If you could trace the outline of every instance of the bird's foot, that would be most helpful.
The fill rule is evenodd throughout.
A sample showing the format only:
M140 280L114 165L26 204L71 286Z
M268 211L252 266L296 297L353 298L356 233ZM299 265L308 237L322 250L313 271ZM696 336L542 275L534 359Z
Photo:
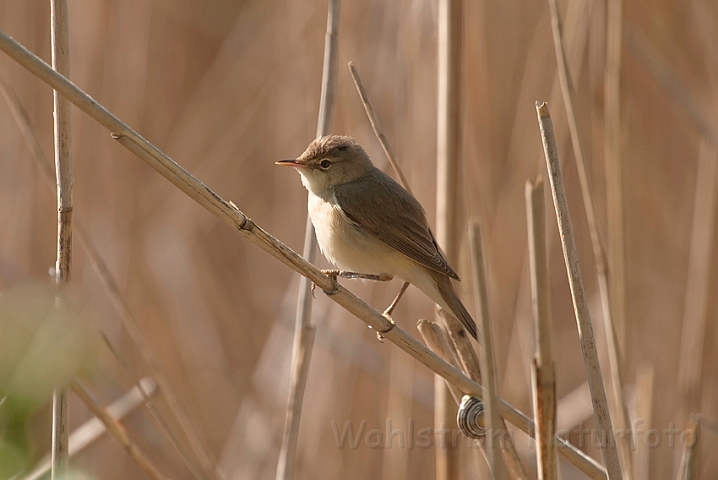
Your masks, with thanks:
M339 288L339 284L337 278L341 274L341 270L331 269L324 269L320 270L331 279L332 283L332 288L329 290L323 290L325 294L330 296L334 295L338 292ZM312 296L314 296L314 292L316 285L315 283L312 283L311 292L312 290Z
M385 311L382 315L388 322L389 324L385 329L376 332L377 338L382 344L384 341L385 335L391 331L396 325L390 314Z

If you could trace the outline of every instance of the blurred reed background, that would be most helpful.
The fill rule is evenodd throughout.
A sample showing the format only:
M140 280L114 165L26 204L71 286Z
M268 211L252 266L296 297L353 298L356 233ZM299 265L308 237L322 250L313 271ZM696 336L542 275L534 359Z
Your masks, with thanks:
M716 475L718 400L717 256L715 250L718 127L713 113L718 106L718 9L712 0L624 0L620 100L620 149L622 205L614 209L616 187L606 177L604 103L607 10L605 0L559 1L580 130L586 153L603 242L610 252L624 251L624 262L612 264L612 286L625 271L625 315L616 315L628 411L644 432L654 428L659 436L637 435L634 461L648 464L647 478L675 478L683 449L679 433L671 444L665 429L685 430L691 413L702 413L698 479ZM70 3L71 80L196 176L297 252L302 250L307 196L294 172L276 169L274 161L299 155L314 136L318 112L327 1L76 0ZM83 222L146 339L177 392L210 456L227 479L274 479L284 422L298 277L215 219L110 138L107 131L74 108L75 219ZM533 343L523 183L546 171L533 102L550 101L604 374L607 367L595 268L557 76L547 1L466 2L464 24L462 218L481 221L487 255L494 337L501 397L531 415L530 369ZM430 449L416 445L416 431L433 426L433 374L319 294L313 310L318 329L299 437L298 479L434 478L434 441ZM355 136L378 165L387 165L345 65L353 60L413 191L434 224L437 66L437 6L435 1L344 1L340 11L337 100L332 132ZM56 194L48 187L5 102L0 109L0 284L2 292L31 281L45 282L56 255ZM559 429L594 425L554 214L549 209L548 223ZM150 373L79 241L75 241L72 283L92 299L100 327L138 378ZM52 90L2 54L0 69L23 105L45 156L52 159ZM49 62L50 54L49 2L40 0L0 1L0 28ZM130 436L168 478L194 478L146 409L140 407L123 421ZM143 473L113 438L106 436L72 459L70 464L96 478L143 478ZM133 385L108 348L100 346L83 380L105 406ZM50 403L35 412L26 426L28 467L50 450ZM433 316L432 304L412 287L393 317L414 336L416 319ZM377 309L386 307L400 286L397 279L389 285L342 281ZM470 306L468 246L464 238L459 272L463 296ZM336 435L350 421L356 435L366 421L357 447L337 446ZM71 395L71 428L91 418L83 403ZM530 472L536 469L528 438L516 432L517 447ZM475 478L476 458L463 440L464 478ZM623 214L625 246L614 244L607 225L620 219ZM178 428L160 391L154 402L175 432ZM599 460L600 451L574 431L567 436ZM561 459L562 479L584 478ZM403 431L404 446L386 435L387 429Z

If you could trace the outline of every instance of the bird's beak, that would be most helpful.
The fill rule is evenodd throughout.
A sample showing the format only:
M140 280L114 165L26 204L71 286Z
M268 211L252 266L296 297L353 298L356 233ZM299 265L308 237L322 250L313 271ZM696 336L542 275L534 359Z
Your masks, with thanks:
M298 167L296 168L306 167L306 164L302 163L300 163L295 159L289 159L287 160L282 160L275 162L276 165Z

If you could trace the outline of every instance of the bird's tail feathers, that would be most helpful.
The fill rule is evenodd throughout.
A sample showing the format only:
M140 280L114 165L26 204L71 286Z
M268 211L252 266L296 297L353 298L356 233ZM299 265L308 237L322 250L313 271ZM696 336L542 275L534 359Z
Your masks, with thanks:
M475 322L457 295L449 277L445 275L435 275L434 277L438 289L442 297L450 309L450 313L457 318L471 336L478 341L478 336L477 327Z

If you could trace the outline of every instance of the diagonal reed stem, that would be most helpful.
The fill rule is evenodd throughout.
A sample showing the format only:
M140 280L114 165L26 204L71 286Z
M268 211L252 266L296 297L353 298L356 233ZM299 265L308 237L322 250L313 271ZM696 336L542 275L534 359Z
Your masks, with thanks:
M578 258L558 156L558 152L548 107L545 103L541 104L537 102L536 107L541 133L558 224L560 237L566 266L580 341L598 429L598 435L609 480L621 480L622 476L605 390L602 380L601 371L587 301L584 290Z
M260 227L238 209L234 204L223 199L101 105L67 79L56 72L38 57L0 30L0 49L30 72L67 97L74 105L112 132L112 137L154 169L189 197L230 227L236 230L251 242L293 270L307 277L323 290L331 290L334 286L331 278ZM389 322L384 316L340 285L335 294L328 297L373 328L383 333L386 338L421 363L453 384L465 394L482 396L483 389L457 369L444 361L394 323ZM559 447L559 453L568 461L593 479L606 479L606 473L603 467L590 457L560 437L556 437ZM499 415L530 436L534 436L534 425L532 420L499 397Z
M110 270L92 241L88 232L80 218L75 215L73 219L73 237L79 240L110 298L126 331L159 385L160 389L190 446L202 465L200 469L188 463L188 467L195 472L195 477L200 478L199 470L204 469L212 478L216 477L216 466L201 438L182 405L178 393L169 380L167 374L144 337ZM28 120L27 114L4 76L0 72L0 90L5 98L14 119L40 169L41 174L51 188L55 189L54 171L44 155L34 132ZM151 412L156 411L153 400L148 397L146 403ZM188 459L183 450L177 450L187 464Z
M561 23L558 11L557 0L549 0L552 29L559 80L571 138L576 166L589 230L596 269L599 293L603 314L603 320L609 364L609 371L612 388L613 414L619 431L624 432L618 440L618 453L626 480L632 480L631 442L628 415L625 404L621 376L621 356L612 313L608 279L608 262L599 236L598 219L588 176L588 171L574 107L573 94L563 43ZM613 198L608 201L614 203L618 202L618 206L611 204L615 208L620 208L620 200ZM615 241L622 242L622 227L619 238L614 236ZM621 283L613 285L619 289L624 288ZM615 249L622 249L624 245L614 245ZM620 174L614 172L619 178L612 181L620 181ZM622 266L622 255L617 264ZM615 16L615 6L611 13ZM612 190L619 190L619 185ZM623 299L622 294L616 298ZM619 274L619 282L623 281Z
M134 460L150 479L155 480L164 480L165 478L150 459L129 437L126 431L120 422L116 419L105 409L100 406L86 387L75 379L72 384L72 388L75 393L85 404L91 413L101 421L105 426L108 433L120 443L127 452L130 457Z

